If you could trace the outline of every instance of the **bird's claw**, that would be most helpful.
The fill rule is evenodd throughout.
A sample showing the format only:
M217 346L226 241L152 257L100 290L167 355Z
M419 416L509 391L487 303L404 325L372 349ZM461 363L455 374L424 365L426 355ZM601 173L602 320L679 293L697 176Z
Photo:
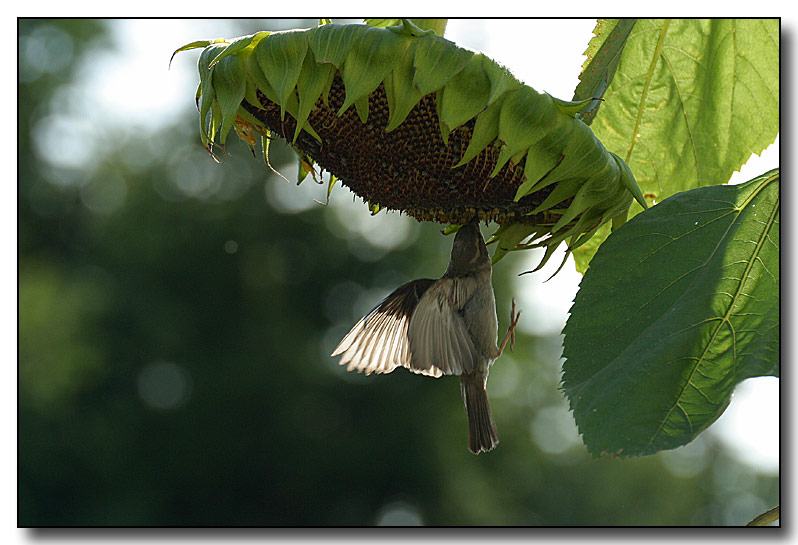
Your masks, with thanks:
M508 329L499 349L499 355L501 355L509 340L511 352L515 343L515 329L518 323L521 313L520 311L516 312L516 305L513 297L511 310L510 323Z
M510 325L508 329L510 336L510 346L511 352L514 347L515 341L515 329L517 325L521 315L521 311L516 312L516 303L513 297L512 302L510 321Z

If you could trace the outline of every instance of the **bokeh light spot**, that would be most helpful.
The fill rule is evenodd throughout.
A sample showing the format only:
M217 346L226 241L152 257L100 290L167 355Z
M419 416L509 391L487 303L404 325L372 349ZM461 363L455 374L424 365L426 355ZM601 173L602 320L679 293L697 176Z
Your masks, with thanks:
M299 185L287 182L278 176L273 175L266 182L264 188L267 202L278 212L286 214L296 214L320 206L316 201L322 198L326 190L312 180L310 175ZM277 170L289 180L295 180L297 176L297 167L295 163L280 166Z
M229 254L233 254L237 252L239 247L237 242L234 240L229 240L224 243L224 249L225 253Z
M180 192L189 197L204 199L213 195L221 185L221 166L206 163L209 157L203 150L175 157L176 161L169 170L169 174L174 185Z
M34 128L34 132L36 136L33 140L35 150L40 158L53 166L63 168L84 168L95 154L94 137L95 129L87 119L54 114L46 117L37 122ZM85 175L74 179L80 184L85 183L90 177Z
M97 214L110 214L117 210L124 204L127 194L127 186L125 182L119 175L113 174L109 174L100 180L96 179L81 187L80 192L81 201L88 209Z
M423 525L422 517L418 509L410 503L403 501L395 501L386 505L378 512L375 525L380 526L419 526Z
M191 387L191 378L184 368L171 362L154 362L143 368L138 377L138 392L141 399L148 407L158 410L168 410L175 409L185 404L190 395Z
M699 436L689 444L674 450L666 451L661 453L662 462L669 471L675 476L681 478L690 478L696 476L704 470L709 462L709 453L703 436Z
M559 454L580 443L578 432L572 416L565 404L561 406L552 406L541 409L537 414L531 424L530 430L534 441L544 452L551 454Z
M71 36L62 30L52 25L43 25L36 28L27 36L20 40L19 55L20 59L19 74L20 82L27 83L35 81L44 73L53 74L68 66L72 59L74 48L73 40Z
M419 226L416 220L393 211L383 210L373 216L365 203L354 195L348 188L337 186L333 189L329 205L331 213L326 215L329 229L343 238L347 239L350 252L363 262L377 262L390 252L406 247L415 241L419 233Z

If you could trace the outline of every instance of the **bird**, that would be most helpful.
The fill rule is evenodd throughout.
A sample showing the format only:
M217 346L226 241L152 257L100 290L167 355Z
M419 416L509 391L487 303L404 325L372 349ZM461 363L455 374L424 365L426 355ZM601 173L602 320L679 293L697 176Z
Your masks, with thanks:
M498 324L492 278L492 265L478 222L474 220L461 226L455 235L449 265L440 279L423 278L408 282L397 288L357 322L332 352L331 357L341 356L339 365L347 365L347 370L366 373L389 373L401 366L415 373L437 378L446 375L459 375L463 402L467 414L469 434L469 450L475 454L491 451L497 446L499 439L487 396L486 387L490 366L500 357L509 341L511 350L515 342L515 330L520 316L513 299L509 327L501 343L497 346Z

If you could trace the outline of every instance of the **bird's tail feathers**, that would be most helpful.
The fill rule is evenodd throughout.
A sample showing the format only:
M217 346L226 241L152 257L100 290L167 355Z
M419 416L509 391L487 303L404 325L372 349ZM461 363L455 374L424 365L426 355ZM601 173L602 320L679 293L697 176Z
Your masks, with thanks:
M485 386L486 382L485 377L475 373L468 375L461 375L461 391L468 419L469 429L469 450L475 454L492 450L499 442L497 429L491 413Z

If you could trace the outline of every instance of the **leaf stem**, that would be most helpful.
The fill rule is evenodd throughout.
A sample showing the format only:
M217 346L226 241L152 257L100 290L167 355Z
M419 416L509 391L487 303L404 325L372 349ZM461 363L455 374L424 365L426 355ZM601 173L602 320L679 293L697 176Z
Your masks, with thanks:
M780 506L777 506L761 514L745 525L747 526L765 526L770 524L780 519Z

